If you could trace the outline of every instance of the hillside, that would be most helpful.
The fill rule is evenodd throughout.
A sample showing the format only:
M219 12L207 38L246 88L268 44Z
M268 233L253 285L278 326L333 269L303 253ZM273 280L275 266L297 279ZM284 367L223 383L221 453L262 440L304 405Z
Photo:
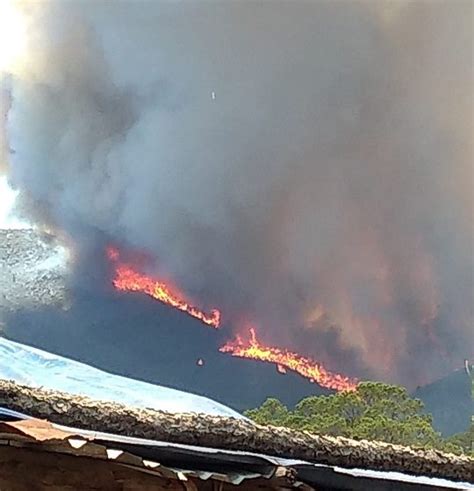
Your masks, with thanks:
M466 431L469 426L473 412L474 407L471 393L472 389L472 382L470 377L466 370L463 368L452 373L445 377L425 386L417 388L413 395L421 399L425 404L426 410L433 415L434 427L445 436L461 432Z
M280 374L273 365L256 361L234 358L217 351L225 339L222 333L203 327L199 322L144 296L124 294L103 287L93 290L80 288L71 281L71 272L65 249L51 236L31 230L0 230L0 327L10 339L62 355L113 373L204 395L220 401L240 411L258 406L269 396L275 397L290 407L306 396L331 393L293 373ZM424 401L428 411L433 413L435 427L445 435L464 431L468 426L472 409L469 377L462 369L447 377L419 389L413 394Z
M273 364L235 358L219 352L218 348L225 342L227 332L225 326L222 331L204 327L199 321L146 296L118 292L112 288L103 272L92 273L92 280L82 282L77 280L77 272L67 260L68 254L52 237L32 230L0 230L0 329L9 339L82 362L108 372L206 396L219 401L240 411L260 405L270 393L291 406L307 395L330 392L293 373L281 374Z

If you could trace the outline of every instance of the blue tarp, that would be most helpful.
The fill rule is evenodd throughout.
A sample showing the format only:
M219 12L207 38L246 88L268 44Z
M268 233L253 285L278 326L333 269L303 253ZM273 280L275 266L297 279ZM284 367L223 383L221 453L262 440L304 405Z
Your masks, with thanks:
M208 398L161 386L147 383L108 373L84 364L0 337L0 379L12 380L20 384L36 387L41 387L90 397L97 400L113 401L133 407L149 408L171 412L190 412L237 417L242 418L240 414L229 408Z

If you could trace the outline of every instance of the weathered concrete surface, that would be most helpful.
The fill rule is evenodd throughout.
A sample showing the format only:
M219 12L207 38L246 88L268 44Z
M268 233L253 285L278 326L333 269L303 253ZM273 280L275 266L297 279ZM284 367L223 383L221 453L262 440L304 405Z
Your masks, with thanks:
M6 230L0 229L0 321L2 313L23 308L33 308L45 305L56 305L60 307L66 307L68 300L66 283L68 271L68 255L66 250L53 236L33 230Z
M249 422L226 417L189 414L173 414L151 410L126 407L115 403L103 402L59 392L22 386L10 381L0 380L0 406L27 413L35 417L70 426L99 431L172 442L217 448L248 451L333 465L399 472L471 482L474 459L464 456L457 456L433 450L422 450L379 442L357 441L345 438L318 435L269 426L260 426Z

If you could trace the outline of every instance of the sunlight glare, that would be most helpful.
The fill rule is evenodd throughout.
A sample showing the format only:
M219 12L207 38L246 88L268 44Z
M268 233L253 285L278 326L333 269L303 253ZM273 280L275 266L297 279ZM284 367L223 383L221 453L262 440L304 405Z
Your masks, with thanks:
M14 69L15 65L19 60L24 52L26 47L26 24L24 15L18 7L18 2L14 0L0 0L0 72L9 72Z

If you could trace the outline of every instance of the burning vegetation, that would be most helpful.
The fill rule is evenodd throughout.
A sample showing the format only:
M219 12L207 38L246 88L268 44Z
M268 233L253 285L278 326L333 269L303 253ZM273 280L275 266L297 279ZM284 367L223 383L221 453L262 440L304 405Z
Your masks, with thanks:
M134 270L132 266L120 260L120 254L118 250L110 246L107 250L107 256L113 262L115 275L113 279L113 285L117 290L129 292L141 292L165 304L180 310L214 328L219 328L220 322L220 312L216 309L212 309L209 314L202 311L184 299L184 295L175 288L171 287L164 282L155 280Z
M223 353L228 353L236 357L261 361L275 364L279 373L285 374L287 369L291 370L323 387L339 391L355 390L358 381L340 374L328 372L323 366L312 359L284 349L266 346L257 339L255 328L251 327L249 331L249 339L246 343L241 336L237 336L236 341L229 341L218 350ZM113 285L118 290L126 292L139 292L147 295L167 305L182 311L208 325L217 329L220 325L221 314L219 310L214 309L208 314L186 301L184 294L162 281L158 281L146 275L135 270L131 264L121 260L121 254L117 248L109 246L106 253L114 268ZM198 366L203 365L202 360L198 360Z
M312 359L284 349L266 346L257 339L255 328L251 327L249 330L249 340L245 342L241 336L237 336L235 341L226 343L219 351L230 354L237 357L275 363L279 372L283 374L289 369L312 381L317 383L323 387L340 391L354 390L357 385L357 380L342 375L329 372L323 366Z

